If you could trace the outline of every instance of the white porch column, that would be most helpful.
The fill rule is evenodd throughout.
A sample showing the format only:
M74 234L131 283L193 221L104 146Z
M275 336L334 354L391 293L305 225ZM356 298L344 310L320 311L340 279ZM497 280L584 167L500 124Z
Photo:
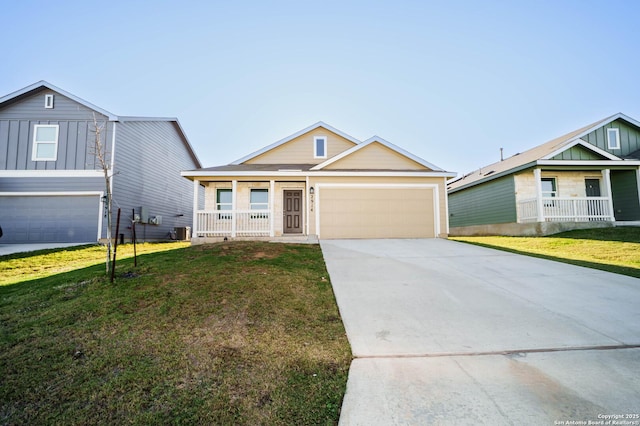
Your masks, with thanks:
M234 238L236 237L237 223L237 210L236 212L237 206L237 180L232 180L232 222L231 237Z
M200 182L198 179L194 179L193 207L192 230L191 235L193 239L198 236L199 229L198 228L198 212L199 198L198 200Z
M270 180L269 196L270 196L269 206L270 210L269 214L270 222L270 229L269 233L270 237L275 237L275 180Z
M541 173L541 171L539 168L536 168L534 171L534 176L536 188L537 215L537 222L544 222L545 218L544 217L544 203L542 197Z
M601 171L603 179L605 188L608 199L608 203L610 214L610 220L615 222L614 206L613 208L612 190L610 176L610 169L605 169Z

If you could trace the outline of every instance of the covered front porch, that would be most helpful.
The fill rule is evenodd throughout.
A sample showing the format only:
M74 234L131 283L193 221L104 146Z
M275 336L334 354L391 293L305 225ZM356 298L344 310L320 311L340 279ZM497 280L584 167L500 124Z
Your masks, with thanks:
M227 181L221 180L210 181L194 180L194 206L204 205L204 209L195 207L193 221L192 242L206 242L229 238L274 239L305 239L308 234L308 221L306 209L313 195L308 189L308 181L295 179L284 181L257 177L250 180L232 179ZM204 200L198 200L200 186L204 186Z
M640 213L639 203L638 170L572 170L535 168L534 170L517 175L515 182L516 186L517 212L518 223L547 222L614 222Z

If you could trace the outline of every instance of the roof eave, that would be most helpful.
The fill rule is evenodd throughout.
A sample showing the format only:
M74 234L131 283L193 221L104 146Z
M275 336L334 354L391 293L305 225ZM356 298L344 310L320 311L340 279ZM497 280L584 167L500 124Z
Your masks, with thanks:
M282 139L281 139L246 156L234 161L229 164L238 165L267 152L294 139L318 128L322 127L356 144L360 144L360 141L345 133L321 121L318 122Z
M118 121L118 116L93 104L66 91L44 80L42 80L33 84L0 98L0 105L13 99L43 87L47 88L75 101L107 117L109 121Z

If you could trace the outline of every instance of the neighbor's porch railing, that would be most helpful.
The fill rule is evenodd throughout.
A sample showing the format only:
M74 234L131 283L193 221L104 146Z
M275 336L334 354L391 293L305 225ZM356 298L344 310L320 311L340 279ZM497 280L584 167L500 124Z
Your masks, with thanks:
M219 210L217 211L197 211L195 229L193 233L193 237L205 237L228 236L232 237L241 236L273 236L273 230L272 215L269 210Z
M597 221L611 221L615 220L611 208L611 204L608 197L572 197L568 198L552 197L543 197L540 204L536 198L524 200L518 203L518 222L522 223L542 221L553 222L574 222ZM542 205L542 214L539 214L539 206Z

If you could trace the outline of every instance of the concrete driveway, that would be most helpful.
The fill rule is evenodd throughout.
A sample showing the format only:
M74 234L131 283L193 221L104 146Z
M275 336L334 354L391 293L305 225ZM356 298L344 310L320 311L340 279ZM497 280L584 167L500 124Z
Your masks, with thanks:
M630 415L627 419L640 426L640 398L640 280L580 267L492 250L441 239L426 240L324 240L321 245L339 307L354 355L340 421L341 425L486 424L561 424L555 422L608 421L607 415Z

